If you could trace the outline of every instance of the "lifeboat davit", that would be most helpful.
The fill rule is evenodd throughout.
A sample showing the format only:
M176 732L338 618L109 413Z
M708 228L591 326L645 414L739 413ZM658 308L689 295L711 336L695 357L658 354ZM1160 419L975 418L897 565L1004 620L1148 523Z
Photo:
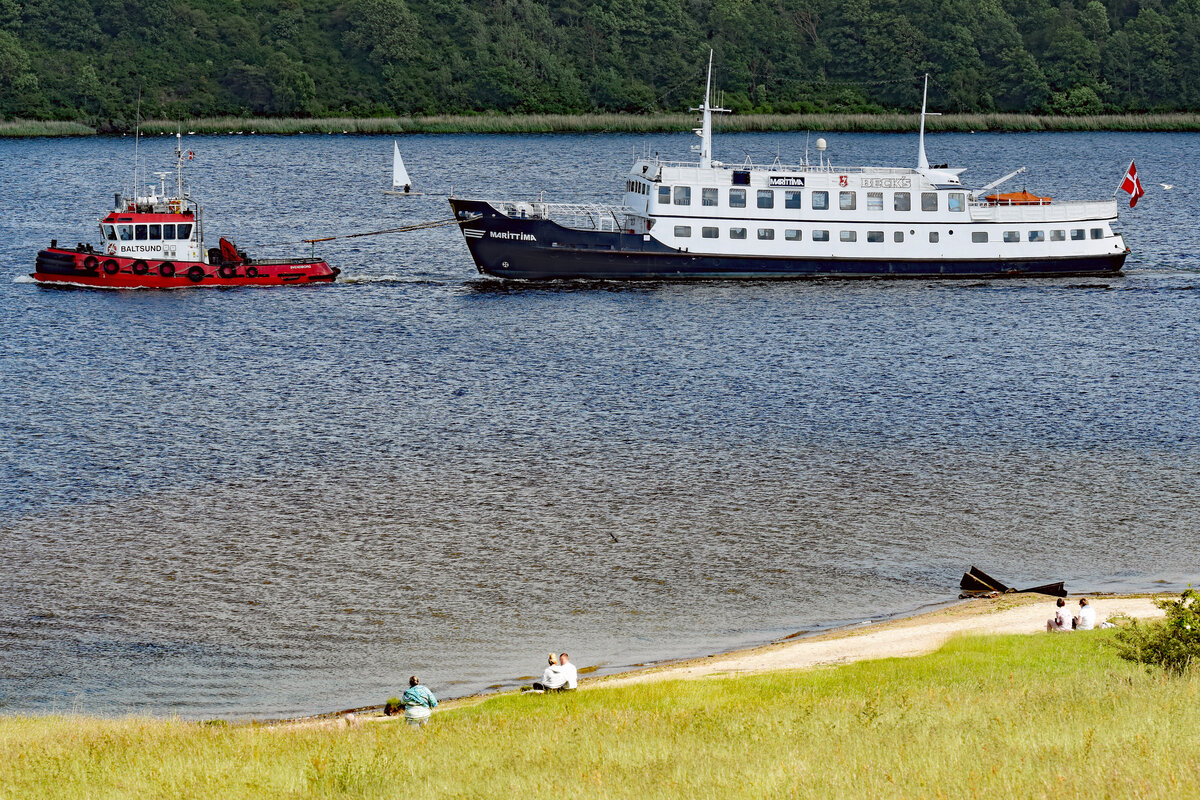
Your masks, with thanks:
M205 286L266 286L332 282L340 272L320 259L272 259L252 258L222 237L218 247L205 250L202 209L183 191L182 170L185 159L177 134L176 161L177 183L173 196L166 189L167 172L157 173L161 188L125 201L117 193L114 210L100 220L101 247L80 243L71 248L58 247L57 239L38 253L33 278L42 283L107 288L181 288Z

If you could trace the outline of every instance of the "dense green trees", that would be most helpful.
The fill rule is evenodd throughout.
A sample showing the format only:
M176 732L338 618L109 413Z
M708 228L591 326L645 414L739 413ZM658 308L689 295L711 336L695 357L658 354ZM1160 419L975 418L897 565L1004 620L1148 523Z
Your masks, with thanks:
M913 109L920 103L920 74L932 74L934 105L948 111L1026 111L1056 113L1200 110L1200 0L604 0L0 0L0 115L78 120L127 128L141 104L142 116L173 117L236 114L364 116L403 113L642 111L680 109L696 103L708 48L714 48L718 87L735 111L793 111Z

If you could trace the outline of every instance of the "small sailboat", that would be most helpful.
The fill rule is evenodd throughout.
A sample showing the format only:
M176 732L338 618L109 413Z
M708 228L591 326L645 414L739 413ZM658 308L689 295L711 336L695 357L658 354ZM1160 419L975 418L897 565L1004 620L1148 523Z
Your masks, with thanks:
M398 196L413 196L423 194L419 192L412 191L412 183L404 164L398 147L398 143L394 141L393 174L393 184L391 190L384 190L384 194Z

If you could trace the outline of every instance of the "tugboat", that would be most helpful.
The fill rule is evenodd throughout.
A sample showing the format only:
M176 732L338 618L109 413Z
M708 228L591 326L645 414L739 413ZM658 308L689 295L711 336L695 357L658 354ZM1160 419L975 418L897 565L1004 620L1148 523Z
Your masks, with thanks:
M727 111L710 105L712 57L710 52L708 76L698 137L699 162L676 162L647 157L636 159L626 178L623 202L618 206L450 197L476 268L486 275L518 279L641 279L660 280L884 277L959 278L1112 275L1119 272L1129 252L1121 235L1112 229L1117 217L1116 199L1064 202L1030 194L986 195L1024 168L975 191L962 184L963 169L930 164L925 153L925 104L923 100L917 167L839 167L827 162L825 140L817 139L818 163L796 165L724 164L712 158L712 112Z
M192 157L181 150L181 135L177 134L175 157L176 186L173 195L167 191L168 172L155 173L160 185L126 200L118 192L114 197L114 210L100 220L102 247L79 243L73 248L59 248L56 240L38 253L33 278L41 283L125 289L141 288L154 289L206 286L264 286L332 282L341 271L318 259L253 259L223 237L218 246L205 251L202 208L184 190L182 172L185 161Z

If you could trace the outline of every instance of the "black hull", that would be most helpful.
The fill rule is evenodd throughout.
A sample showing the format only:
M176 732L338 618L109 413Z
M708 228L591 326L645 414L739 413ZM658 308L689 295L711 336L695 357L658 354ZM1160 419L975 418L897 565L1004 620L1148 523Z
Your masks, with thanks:
M573 279L628 280L680 280L880 278L941 279L1098 276L1118 275L1129 251L1110 255L1002 261L995 260L809 259L698 255L669 248L640 234L574 230L547 220L509 218L485 202L450 198L450 205L460 219L479 215L479 219L462 223L468 247L480 273L503 278L534 280Z

